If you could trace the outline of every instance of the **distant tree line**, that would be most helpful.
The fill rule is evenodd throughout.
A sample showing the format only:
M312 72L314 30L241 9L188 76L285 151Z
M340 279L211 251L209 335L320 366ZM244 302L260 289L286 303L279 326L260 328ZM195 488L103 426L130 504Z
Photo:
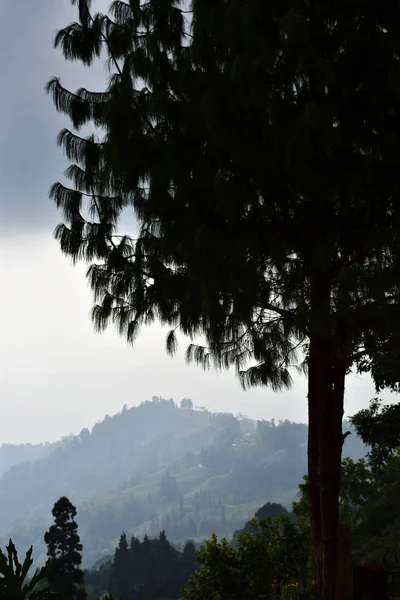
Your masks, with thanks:
M146 535L142 541L132 536L129 542L125 533L121 534L113 559L95 570L86 573L86 583L89 596L89 600L93 600L104 594L111 594L115 599L120 597L144 600L159 598L180 598L180 590L185 587L196 568L195 553L195 543L188 541L181 552L171 545L163 530L156 539L150 539Z

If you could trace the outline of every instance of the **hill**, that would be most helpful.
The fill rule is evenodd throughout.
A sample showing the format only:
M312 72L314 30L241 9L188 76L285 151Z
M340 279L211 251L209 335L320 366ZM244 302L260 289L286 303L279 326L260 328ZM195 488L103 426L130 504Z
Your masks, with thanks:
M11 534L19 549L34 543L37 560L42 560L44 551L43 535L49 524L53 504L62 495L67 495L78 508L78 521L84 549L84 565L89 566L98 559L111 552L122 531L138 536L155 535L163 528L172 542L181 543L189 538L200 540L214 532L229 537L249 519L260 505L267 501L278 502L288 507L296 497L298 484L306 470L307 425L288 422L278 423L252 420L223 413L211 413L203 409L194 411L191 400L184 399L179 407L171 400L156 397L134 408L126 408L113 417L108 416L90 431L85 429L80 434L44 448L34 447L21 455L23 462L11 466L0 478L0 535L3 542ZM345 454L357 459L366 452L362 442L353 434L346 439ZM0 450L1 465L3 446Z

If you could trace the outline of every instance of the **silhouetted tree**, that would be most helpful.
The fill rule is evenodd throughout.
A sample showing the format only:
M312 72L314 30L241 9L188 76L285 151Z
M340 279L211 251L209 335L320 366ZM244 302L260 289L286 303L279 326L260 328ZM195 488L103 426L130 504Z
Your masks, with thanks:
M123 532L120 537L118 546L115 551L115 553L112 572L110 580L110 593L115 598L122 596L125 598L130 598L132 587L132 581L130 581L130 554L126 534ZM132 552L134 547L134 541L132 538L131 543Z
M78 533L78 526L75 520L77 510L67 497L61 497L55 504L52 511L54 523L45 534L44 539L48 547L47 554L49 558L49 564L48 579L52 590L57 593L65 600L86 600L86 594L83 587L84 573L80 567L82 560L82 547Z
M370 447L368 454L370 464L373 468L380 469L397 453L400 447L400 404L382 405L380 398L374 398L370 403L369 407L360 411L351 418L351 422L355 427L357 433L362 439L366 445Z
M55 233L64 254L90 262L89 279L95 294L94 323L100 331L113 322L131 343L141 326L158 318L172 329L166 341L170 352L177 350L175 331L206 338L206 347L190 346L187 357L205 366L236 367L245 386L270 384L275 390L290 384L290 367L296 363L296 349L302 348L308 363L309 440L308 488L314 543L318 556L318 587L323 600L335 598L338 516L345 378L353 365L368 370L400 347L398 266L400 219L398 175L400 149L395 132L400 128L399 38L400 5L395 1L280 2L220 0L179 3L173 0L143 2L113 2L110 17L91 13L89 0L77 0L80 20L58 33L56 39L66 58L89 64L104 51L115 72L105 93L81 89L73 95L54 78L48 86L58 110L68 113L75 128L91 122L106 134L102 140L63 130L58 138L73 164L68 171L72 188L56 183L50 193L66 217ZM140 223L138 235L117 231L125 208L133 207ZM185 31L185 11L193 11L191 32Z
M190 543L186 545L183 552L179 552L170 544L164 531L161 531L157 539L150 539L145 535L142 542L137 538L133 536L128 547L126 535L122 534L112 562L105 565L97 574L93 570L90 574L90 579L100 593L99 585L101 581L112 594L114 598L125 597L134 600L153 600L157 598L179 598L180 589L185 586L196 567L194 555L194 545ZM109 573L109 585L104 583L104 575L101 571Z

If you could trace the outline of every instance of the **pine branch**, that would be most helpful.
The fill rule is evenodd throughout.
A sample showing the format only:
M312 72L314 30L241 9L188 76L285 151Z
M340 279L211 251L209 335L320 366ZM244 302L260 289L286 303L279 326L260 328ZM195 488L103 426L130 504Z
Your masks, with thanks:
M106 45L112 61L122 81L124 78L123 73L116 58L114 54L110 43L106 35L101 30L101 35ZM158 131L154 127L150 120L144 115L144 120L151 131L157 136L161 137ZM94 24L94 19L88 7L88 13L90 21ZM133 103L136 109L140 109L140 107L136 100L133 97Z
M390 341L384 342L375 346L370 346L356 352L349 356L349 364L351 364L358 361L362 358L366 356L373 356L379 353L384 353L394 351L399 349L399 345L398 340Z

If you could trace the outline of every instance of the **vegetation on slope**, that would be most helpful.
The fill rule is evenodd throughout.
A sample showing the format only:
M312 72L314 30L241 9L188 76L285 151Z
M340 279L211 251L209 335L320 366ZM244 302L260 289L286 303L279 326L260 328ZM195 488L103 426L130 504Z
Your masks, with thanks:
M55 447L50 454L37 460L14 465L0 479L0 534L5 541L10 534L18 547L28 547L34 542L37 561L44 556L43 532L48 528L52 505L57 498L66 494L78 508L85 567L92 565L96 560L112 552L122 531L135 536L158 536L163 529L173 543L184 543L188 538L200 541L214 533L231 538L266 500L279 502L288 507L296 497L298 484L306 470L306 449L307 427L303 424L253 421L228 414L213 414L205 410L194 410L186 398L180 409L172 400L154 397L152 401L131 409L125 408L113 417L107 417L90 432L86 430ZM365 450L360 440L353 435L347 437L345 451L354 458L362 456Z

